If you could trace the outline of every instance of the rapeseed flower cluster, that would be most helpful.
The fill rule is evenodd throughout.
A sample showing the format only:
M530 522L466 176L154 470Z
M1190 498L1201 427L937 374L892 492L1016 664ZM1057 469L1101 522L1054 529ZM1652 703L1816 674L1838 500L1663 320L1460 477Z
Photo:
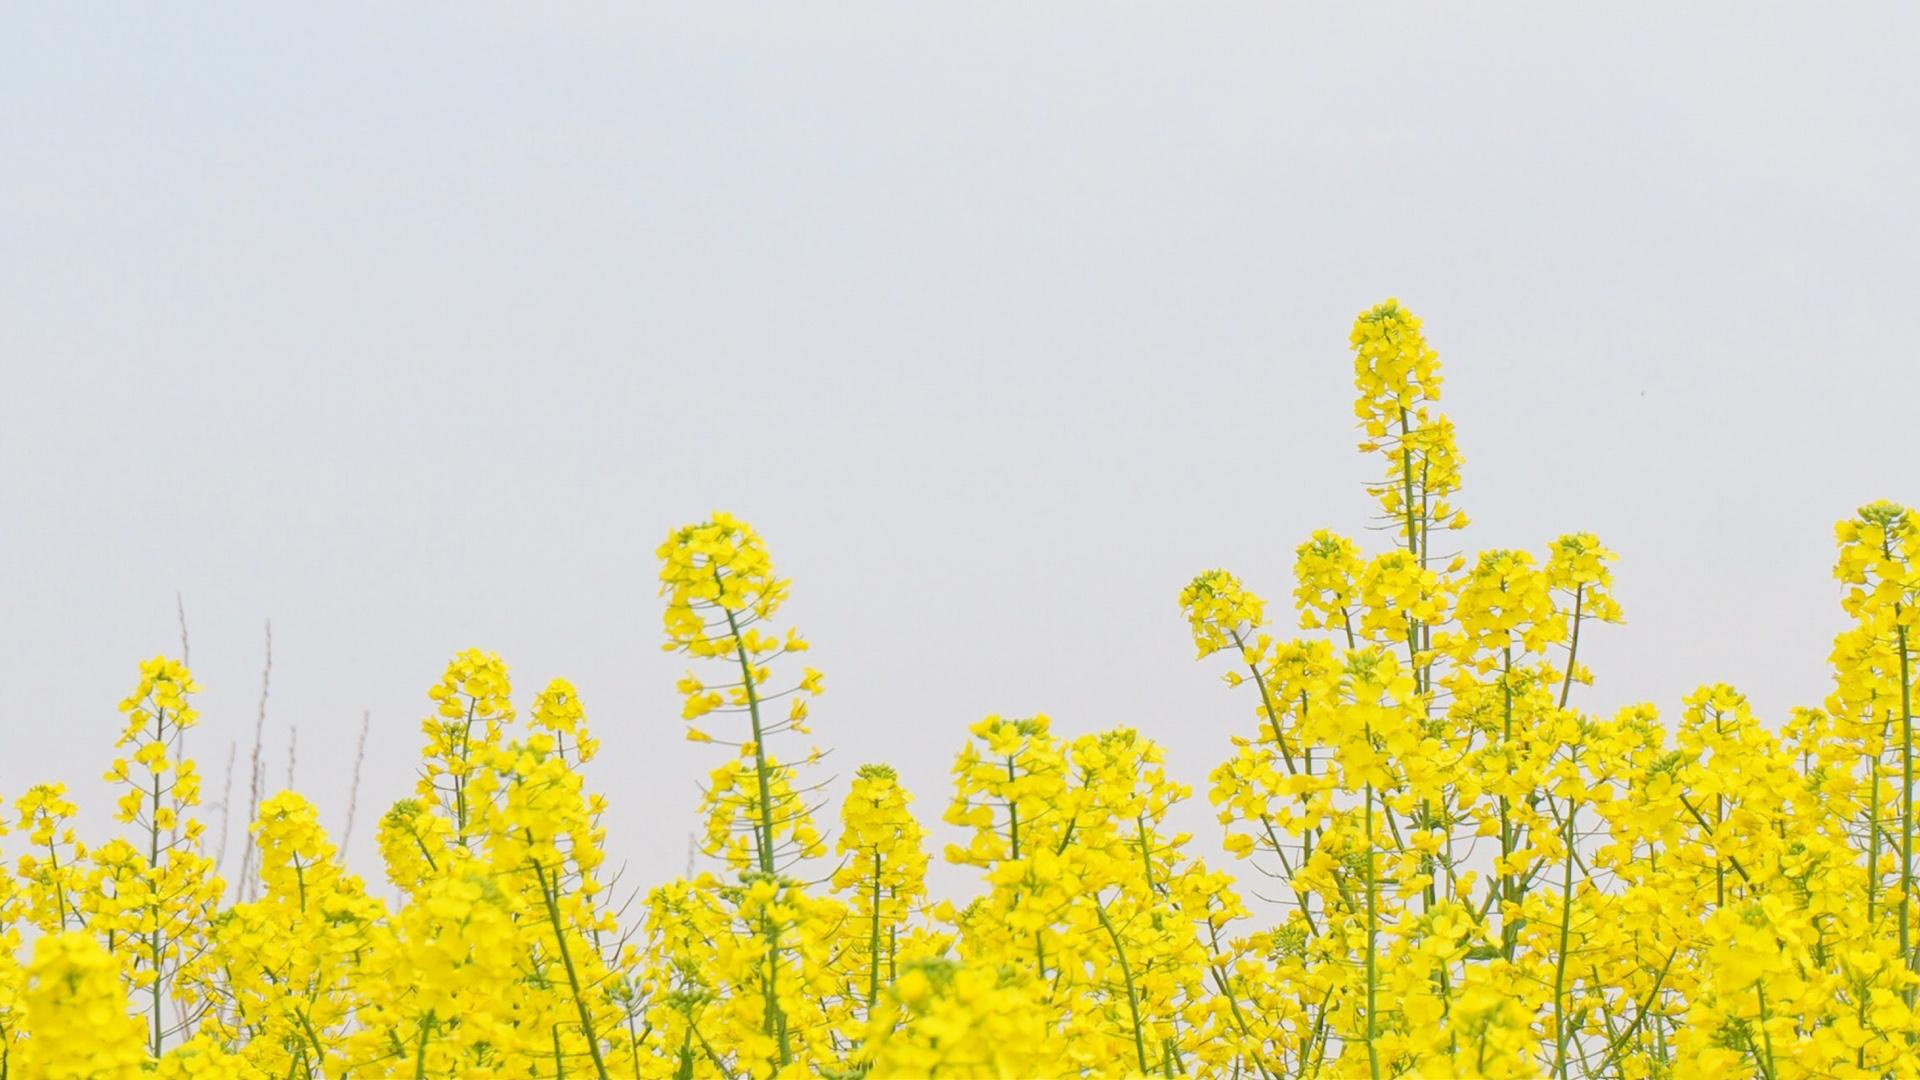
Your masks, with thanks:
M1819 707L1763 719L1733 686L1705 684L1666 720L1649 704L1601 715L1583 706L1590 635L1625 618L1612 586L1613 554L1591 533L1567 533L1536 549L1458 550L1463 459L1440 403L1441 364L1417 317L1390 300L1359 315L1350 336L1359 423L1383 550L1322 530L1294 548L1289 618L1225 568L1199 573L1178 597L1197 654L1252 706L1204 790L1221 831L1220 866L1176 824L1193 790L1168 773L1164 748L1129 726L1063 733L1046 715L984 717L965 732L937 822L922 817L893 767L865 763L840 787L806 739L825 676L803 663L808 640L778 621L790 590L756 531L724 512L671 532L658 550L664 648L687 660L679 685L686 739L715 749L699 798L707 869L635 891L607 866L604 798L588 782L599 748L577 689L561 678L521 700L500 656L465 650L427 692L418 785L379 822L381 883L348 872L314 805L291 790L261 800L237 883L222 882L205 850L198 771L183 749L198 686L180 661L142 663L108 773L122 834L93 842L76 834L77 803L61 785L33 785L12 801L0 885L0 1077L493 1078L1054 1077L1891 1077L1920 1077L1914 683L1920 627L1920 524L1908 508L1875 502L1839 524L1836 573L1849 626L1833 643L1831 689ZM934 848L976 885L963 896L937 896L927 883Z

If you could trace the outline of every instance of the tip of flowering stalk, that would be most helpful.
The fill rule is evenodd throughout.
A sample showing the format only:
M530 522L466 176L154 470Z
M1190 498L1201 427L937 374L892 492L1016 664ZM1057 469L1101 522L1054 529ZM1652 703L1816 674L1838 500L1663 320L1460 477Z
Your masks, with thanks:
M1358 316L1357 321L1368 323L1375 323L1397 319L1401 317L1410 315L1403 307L1397 297L1388 297L1365 310Z
M1860 507L1857 512L1859 519L1864 522L1891 531L1897 527L1904 525L1909 515L1908 508L1886 500L1880 500Z

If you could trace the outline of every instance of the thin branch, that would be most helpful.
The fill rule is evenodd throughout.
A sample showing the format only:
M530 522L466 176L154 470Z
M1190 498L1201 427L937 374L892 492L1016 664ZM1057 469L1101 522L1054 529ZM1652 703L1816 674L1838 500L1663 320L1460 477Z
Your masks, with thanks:
M224 857L230 832L230 805L233 773L237 752L237 742L230 740L229 751L223 784L223 793L220 802L221 815L220 828L220 835L215 862L215 875L219 874L224 862Z
M181 663L191 669L189 637L183 597L180 591L176 589L176 605L180 635L181 653Z
M261 758L272 663L272 646L271 623L270 618L265 625L265 657L263 667L261 691L256 718L253 747L251 753L248 813L244 825L246 836L238 879L237 898L244 900L252 898L249 892L253 858L253 840L251 826L258 812L263 778Z
M356 813L358 792L360 787L370 721L370 709L363 709L362 725L357 743L352 775L346 821L339 849L343 862L351 837Z

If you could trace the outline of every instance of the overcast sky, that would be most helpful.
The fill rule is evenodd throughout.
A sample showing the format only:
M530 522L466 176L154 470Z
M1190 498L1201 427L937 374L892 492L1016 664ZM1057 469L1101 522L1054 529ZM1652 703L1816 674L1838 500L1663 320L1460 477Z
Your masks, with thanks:
M408 791L428 689L454 651L481 645L510 661L523 701L555 674L575 680L606 748L592 780L612 793L611 846L650 879L682 868L700 776L721 751L685 743L660 628L654 550L670 528L726 507L765 534L828 683L814 721L843 778L861 761L891 760L935 817L966 725L985 714L1048 712L1067 733L1129 723L1168 744L1174 770L1199 790L1253 709L1194 657L1175 597L1194 572L1223 565L1283 603L1294 545L1316 528L1365 528L1346 336L1354 313L1392 294L1421 314L1445 365L1476 546L1533 546L1582 528L1612 545L1629 625L1593 634L1594 709L1651 699L1670 715L1698 682L1734 682L1771 718L1826 694L1825 653L1841 618L1831 577L1833 522L1874 497L1917 502L1913 291L1920 258L1916 18L1893 9L1582 5L1383 10L1231 5L507 6L17 6L0 19L0 794L63 778L101 818L112 803L102 772L139 659L178 648L176 592L184 598L205 721L193 742L217 790L227 747L252 729L267 617L275 630L267 747L277 788L296 727L298 780L339 828L362 709L373 717L355 853L369 872L376 812Z

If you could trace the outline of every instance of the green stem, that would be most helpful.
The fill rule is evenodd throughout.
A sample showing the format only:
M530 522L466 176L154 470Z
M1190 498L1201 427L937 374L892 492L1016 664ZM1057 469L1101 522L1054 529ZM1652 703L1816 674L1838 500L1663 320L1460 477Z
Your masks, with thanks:
M877 999L880 976L881 954L880 950L881 928L881 917L882 859L877 845L872 854L872 886L871 897L872 905L869 950L870 967L867 1005L869 1016Z
M1895 603L1894 610L1897 625L1901 684L1902 762L1903 774L1901 855L1901 892L1899 910L1899 939L1903 961L1909 972L1920 970L1911 947L1911 907L1913 887L1914 781L1913 713L1911 699L1910 661L1907 628L1901 620L1901 606ZM1910 1008L1915 1001L1915 988L1910 985L1902 993Z
M1755 983L1755 989L1758 1001L1760 1025L1765 1053L1763 1075L1771 1080L1778 1076L1777 1065L1772 1044L1771 1035L1768 1025L1769 1020L1764 988L1761 983Z
M1413 492L1412 454L1406 441L1410 433L1409 415L1403 407L1399 413L1402 437L1400 451L1403 479L1403 500L1408 553L1416 557L1420 556L1419 534L1416 528Z
M1227 1002L1236 1028L1249 1045L1254 1044L1244 1012L1223 965L1210 965L1210 972L1216 987ZM1206 922L1213 954L1218 955L1223 951L1219 937L1219 928L1210 915ZM1255 1055L1253 1064L1264 1078L1272 1075L1259 1057Z
M462 730L459 768L454 771L452 778L454 787L457 837L464 846L467 842L467 829L469 813L466 796L466 773L471 767L471 730L475 719L478 701L474 698L470 703Z
M774 874L774 832L769 773L757 685L752 663L746 652L735 611L722 605L734 643L748 702L755 753L756 775L759 795L757 831L758 863L762 872L770 876ZM776 1036L779 1047L779 1066L784 1067L791 1062L791 1046L785 1018L777 1003L777 983L779 948L779 935L770 918L763 917L763 927L768 937L767 984L768 1033ZM717 567L714 571L716 582L721 580Z
M1271 732L1290 775L1296 773L1295 763L1281 730L1276 704L1264 677L1238 630L1234 629L1230 633L1244 660L1261 695L1262 709L1268 720Z
M1143 870L1150 893L1164 893L1155 881L1151 856L1151 848L1148 838L1148 827L1143 813L1136 814L1137 837L1143 864Z
M1647 996L1634 1018L1620 1034L1610 1043L1596 1075L1603 1075L1625 1048L1628 1040L1645 1023L1657 998L1664 980L1677 956L1678 947L1671 951L1657 974Z
M313 1027L310 1016L306 1013L296 1011L292 1014L297 1018L313 1049L314 1055L314 1068L309 1070L309 1076L317 1069L324 1077L325 1059L325 1052L317 1031Z
M1870 763L1869 789L1870 797L1868 817L1869 835L1869 850L1867 884L1867 920L1869 927L1874 924L1878 897L1880 840L1879 782L1883 766L1881 757L1877 756ZM1881 720L1881 746L1884 753L1887 725L1883 711L1876 710Z
M1683 794L1680 798L1681 804L1708 835L1711 839L1717 830L1715 823L1709 821ZM1724 857L1725 864L1736 872L1744 883L1751 884L1751 879L1738 859L1730 855ZM1724 870L1716 862L1716 873L1724 877Z
M1559 707L1564 709L1568 702L1575 669L1584 597L1584 583L1577 583L1575 590L1575 608L1573 614L1570 636L1568 660L1559 700Z
M430 1011L420 1022L420 1040L416 1050L416 1067L415 1080L425 1080L426 1075L425 1068L428 1044L434 1025L433 1015Z
M1096 897L1094 905L1098 918L1113 944L1126 987L1128 1008L1131 1016L1133 1038L1140 1070L1143 1075L1148 1072L1137 994L1126 950L1103 905Z
M1499 798L1501 860L1500 872L1495 881L1495 889L1500 898L1502 946L1504 958L1509 962L1513 960L1518 936L1512 930L1507 906L1518 900L1518 887L1507 861L1519 844L1511 822L1511 807L1509 797L1503 793ZM1510 643L1505 647L1501 681L1503 696L1503 750L1512 742L1513 733L1512 647Z
M1380 1065L1376 1043L1377 951L1378 920L1374 849L1373 789L1370 782L1365 785L1364 796L1365 804L1367 941L1366 946L1366 1040L1371 1080L1380 1080Z
M153 920L150 950L154 979L151 989L151 1052L155 1058L161 1057L163 1045L162 983L163 943L159 894L156 889L149 906ZM158 884L159 833L158 818L161 802L161 773L151 768L151 796L149 822L149 869ZM155 742L164 742L164 709L156 708L154 734Z
M1569 1033L1565 1018L1565 987L1570 931L1571 905L1573 890L1573 854L1577 805L1570 802L1567 817L1564 842L1566 850L1563 862L1563 884L1559 938L1554 987L1555 1030L1556 1042L1554 1070L1564 1079L1567 1075L1567 1048Z
M564 926L557 904L557 879L551 886L539 862L531 861L539 884L575 1004L586 1042L600 1080L611 1080L602 1055L600 1044L570 951ZM532 841L531 833L527 838Z
M770 875L774 873L773 848L774 844L769 772L764 741L759 697L752 663L746 652L734 610L723 607L736 649L736 654L748 700L751 728L754 743L758 798L757 861L762 872Z

